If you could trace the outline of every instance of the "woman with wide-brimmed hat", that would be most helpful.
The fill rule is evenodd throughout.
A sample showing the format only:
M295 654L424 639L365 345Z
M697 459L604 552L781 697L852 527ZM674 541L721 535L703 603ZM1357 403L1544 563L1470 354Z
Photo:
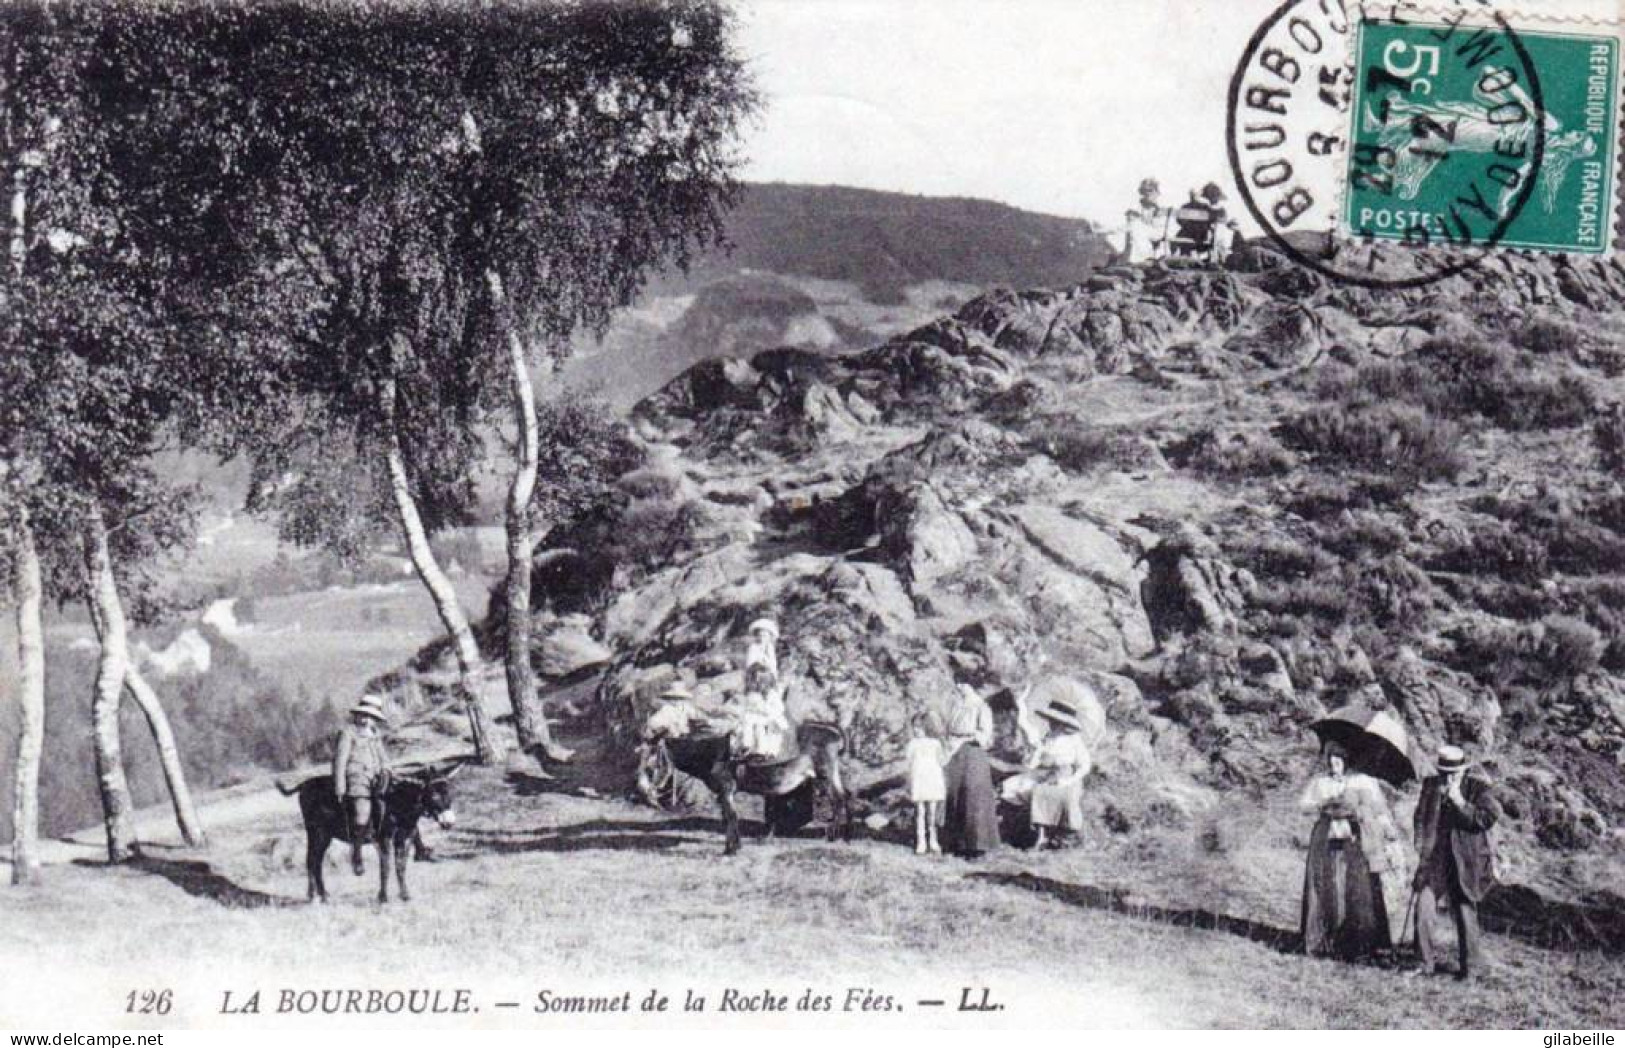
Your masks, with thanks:
M373 796L380 778L388 769L388 757L381 731L389 723L382 696L368 692L350 709L347 723L338 735L333 765L333 783L341 804L345 808L351 824L352 867L357 876L363 872L362 844L370 834L374 803Z
M1092 768L1092 761L1084 735L1084 728L1076 708L1065 701L1055 701L1035 712L1047 730L1043 740L1032 750L1024 772L1009 779L1003 785L1002 795L1007 802L1029 802L1031 822L1037 832L1039 846L1060 847L1066 836L1081 833L1083 822L1081 805L1082 783Z
M947 747L950 755L945 770L946 790L943 837L948 848L963 857L974 858L997 848L1000 843L996 799L987 749L992 743L994 729L992 712L984 698L968 684L961 684L957 701L947 716Z

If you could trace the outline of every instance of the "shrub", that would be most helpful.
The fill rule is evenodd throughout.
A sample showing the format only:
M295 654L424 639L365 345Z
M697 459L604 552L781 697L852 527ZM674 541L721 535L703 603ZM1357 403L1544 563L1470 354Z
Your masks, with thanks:
M1435 338L1423 344L1408 359L1369 365L1353 373L1334 374L1321 383L1321 397L1348 405L1402 402L1419 405L1442 417L1478 416L1509 430L1566 428L1583 423L1596 408L1596 391L1586 379L1571 371L1554 376L1540 372L1534 355L1475 339Z
M1605 471L1616 475L1625 474L1625 410L1619 405L1614 405L1603 415L1594 421L1592 429L1592 439L1598 453L1600 463Z
M1547 577L1550 565L1546 547L1539 541L1514 529L1500 520L1478 524L1464 534L1456 534L1447 539L1441 549L1425 561L1430 568L1470 575L1489 575L1505 580L1538 583Z
M1453 478L1465 465L1459 447L1463 435L1459 427L1448 420L1437 418L1415 404L1385 403L1354 405L1337 405L1301 414L1282 423L1281 430L1287 443L1336 462L1368 471L1385 473L1415 481Z
M1584 514L1572 512L1558 500L1550 500L1556 508L1529 501L1514 502L1495 499L1480 500L1481 508L1514 525L1522 535L1546 547L1551 568L1572 574L1591 575L1612 572L1625 563L1625 538L1617 531L1591 518L1598 515L1606 516L1616 508L1606 500Z
M1235 478L1278 476L1291 472L1297 464L1297 457L1282 445L1274 435L1268 432L1234 434L1223 437L1211 430L1203 430L1179 442L1170 449L1170 457L1181 466L1206 475Z
M1515 330L1512 336L1513 344L1538 355L1554 355L1573 356L1580 347L1581 339L1579 331L1569 324L1547 317L1537 317L1531 319Z
M1533 375L1513 376L1497 390L1486 397L1487 406L1483 413L1502 428L1522 431L1567 428L1583 424L1595 412L1597 396L1592 384L1576 374L1568 373L1554 378Z
M1086 474L1101 468L1128 470L1147 468L1147 457L1156 457L1149 451L1150 445L1130 432L1090 426L1063 415L1049 415L1032 418L1024 428L1026 436L1023 447L1025 453L1046 455L1068 472Z
M1109 433L1089 427L1068 427L1035 437L1032 442L1033 450L1048 456L1065 470L1076 473L1087 472L1111 460L1115 442Z
M1406 486L1385 477L1309 476L1298 491L1288 497L1285 504L1288 509L1307 520L1316 521L1350 510L1402 507L1405 500Z
M1285 535L1264 534L1239 541L1228 549L1236 563L1264 579L1291 579L1325 574L1337 569L1337 560L1315 546Z
M1407 530L1388 517L1368 510L1346 510L1330 521L1322 523L1317 529L1317 535L1322 545L1345 558L1354 558L1366 555L1382 556L1403 550L1410 538Z
M1541 638L1537 653L1539 661L1551 678L1562 681L1572 680L1596 669L1599 664L1603 650L1603 639L1598 630L1582 619L1564 615L1553 615L1544 620L1541 625Z

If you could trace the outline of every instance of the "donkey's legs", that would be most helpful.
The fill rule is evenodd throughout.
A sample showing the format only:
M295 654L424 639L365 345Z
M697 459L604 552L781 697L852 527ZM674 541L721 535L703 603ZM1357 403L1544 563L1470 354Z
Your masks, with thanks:
M735 805L735 794L737 786L733 776L730 772L719 776L715 788L725 827L725 855L730 856L736 854L740 849L739 819Z

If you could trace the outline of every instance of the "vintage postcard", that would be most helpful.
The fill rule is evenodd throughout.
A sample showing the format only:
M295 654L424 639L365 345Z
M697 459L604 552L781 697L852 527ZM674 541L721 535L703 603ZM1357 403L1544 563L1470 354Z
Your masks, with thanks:
M9 0L1 4L0 612L0 1029L66 1045L93 1031L291 1032L336 1041L355 1031L1210 1029L1526 1029L1554 1044L1602 1045L1625 1020L1625 273L1619 254L1622 6L1610 0Z

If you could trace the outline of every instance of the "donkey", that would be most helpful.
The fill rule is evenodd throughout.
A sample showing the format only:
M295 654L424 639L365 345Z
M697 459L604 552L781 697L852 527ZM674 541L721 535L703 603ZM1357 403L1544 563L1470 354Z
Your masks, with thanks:
M744 759L734 750L730 734L705 734L672 739L645 749L638 770L638 786L645 797L658 806L660 793L670 782L675 769L703 781L717 799L725 825L725 855L734 855L741 849L739 822L734 800L737 791L763 796L769 834L798 828L810 819L811 799L806 791L821 786L835 811L826 831L827 840L852 839L851 795L844 782L841 754L847 744L843 730L833 724L809 721L796 726L797 755L787 760L766 764Z
M459 763L446 771L427 771L420 776L390 776L379 795L370 836L379 853L380 884L378 902L388 903L392 858L398 882L400 901L411 901L407 881L408 845L416 838L418 821L425 817L434 818L442 827L450 828L456 823L449 782L463 766ZM350 819L336 793L331 774L308 779L295 787L277 786L285 796L297 793L307 838L307 900L328 902L323 872L324 859L332 840L352 841Z

